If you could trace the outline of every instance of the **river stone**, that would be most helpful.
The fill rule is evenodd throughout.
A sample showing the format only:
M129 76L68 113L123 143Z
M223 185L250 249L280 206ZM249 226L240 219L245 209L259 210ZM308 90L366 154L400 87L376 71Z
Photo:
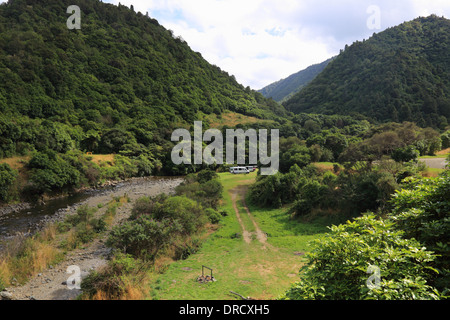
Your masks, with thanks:
M5 292L0 292L0 298L3 300L11 300L13 299L13 295L11 293L4 291Z

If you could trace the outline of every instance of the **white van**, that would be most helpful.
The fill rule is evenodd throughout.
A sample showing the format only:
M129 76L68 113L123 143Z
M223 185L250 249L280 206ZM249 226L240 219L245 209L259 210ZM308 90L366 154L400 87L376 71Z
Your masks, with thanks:
M234 167L232 171L231 172L231 173L236 174L248 174L251 172L245 167Z

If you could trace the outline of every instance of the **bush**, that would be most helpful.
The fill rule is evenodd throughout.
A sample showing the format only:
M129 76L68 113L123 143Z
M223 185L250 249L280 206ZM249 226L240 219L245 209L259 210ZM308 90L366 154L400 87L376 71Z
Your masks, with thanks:
M207 208L205 211L207 216L208 216L209 221L214 224L218 224L221 220L222 219L222 215L218 212L215 210L211 208Z
M394 150L394 151L391 156L394 161L398 162L404 162L417 161L418 157L420 156L420 152L413 146L406 146L408 147L401 148Z
M205 183L218 178L218 174L215 171L207 169L200 171L197 175L197 180L200 184Z
M284 174L280 172L274 175L268 176L258 176L256 183L250 187L249 197L252 202L262 206L276 207L280 207L285 204L292 202L298 198L298 192L299 184L305 181L305 170L300 169L296 164L290 169L289 173Z
M95 208L91 208L90 209L88 205L82 205L77 209L77 213L75 215L71 215L67 217L65 221L73 226L75 226L79 224L80 223L88 223L89 221L93 216L96 210Z
M448 213L450 212L450 172L448 171L437 178L420 179L412 178L407 179L403 189L395 194L391 201L393 208L389 216L395 222L398 229L404 231L407 238L413 238L418 240L430 250L433 250L438 256L435 262L434 267L439 270L439 275L436 276L432 283L440 290L448 289L450 285L450 269L448 262L450 259L450 218Z
M133 220L137 218L141 215L147 214L151 214L153 210L154 205L154 201L151 198L147 197L144 197L137 199L132 209L130 219Z
M17 176L18 176L17 171L13 170L8 164L4 163L0 164L0 201L8 202L11 198L11 188L16 180Z
M205 225L207 217L201 205L194 201L184 196L169 197L163 204L159 203L154 206L153 219L162 220L166 219L170 221L177 222L181 227L180 231L184 234L189 235L198 230Z
M109 300L116 299L122 299L126 294L130 282L134 282L134 285L138 286L143 275L141 271L143 268L143 263L129 255L120 253L117 253L113 259L109 261L107 267L100 272L95 271L89 274L81 283L81 288L83 292L83 296L87 296L89 298L93 298L98 293L100 293Z
M60 191L66 189L68 190L80 185L81 181L82 175L76 166L81 165L76 159L69 156L64 157L57 154L53 151L49 151L45 152L38 152L31 158L27 165L31 172L30 180L33 186L28 190L31 190L37 194L49 193L53 191Z
M147 260L149 259L154 260L159 252L171 242L172 237L180 231L181 227L177 224L166 219L159 221L153 219L149 216L142 216L135 220L127 222L122 225L115 227L111 232L107 242L107 245L119 250L124 253L130 254L136 257Z
M176 188L176 194L181 196L185 196L198 202L205 208L211 207L217 210L223 191L223 187L219 180L215 179L215 172L204 171L204 176L200 178L197 176L192 174L187 176L184 183ZM209 178L213 178L210 181Z
M392 222L385 220L378 220L372 215L366 215L344 225L330 227L332 231L322 239L317 241L315 249L308 255L308 262L303 269L302 280L291 287L281 298L289 300L339 300L343 298L351 300L377 299L382 300L411 300L415 299L434 300L440 297L438 291L426 283L432 272L431 263L435 260L435 255L428 251L416 240L403 238L404 233L394 229ZM377 266L381 271L381 278L378 288L369 288L367 282L371 275L367 273L369 266Z

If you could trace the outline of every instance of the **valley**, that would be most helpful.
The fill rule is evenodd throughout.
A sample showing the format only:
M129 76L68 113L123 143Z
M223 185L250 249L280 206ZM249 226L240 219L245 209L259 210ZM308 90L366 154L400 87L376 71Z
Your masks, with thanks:
M82 14L82 28L66 27L68 1L9 0L0 4L0 300L197 300L201 301L276 300L448 300L450 283L450 169L450 20L433 14L404 22L347 45L335 56L257 91L236 81L236 76L209 62L183 39L154 18L125 5L92 0L77 1ZM257 172L230 173L230 167L256 164ZM82 280L79 288L70 291L73 279ZM67 274L67 267L76 267L81 273ZM270 37L283 36L272 28ZM369 277L377 285L367 285Z

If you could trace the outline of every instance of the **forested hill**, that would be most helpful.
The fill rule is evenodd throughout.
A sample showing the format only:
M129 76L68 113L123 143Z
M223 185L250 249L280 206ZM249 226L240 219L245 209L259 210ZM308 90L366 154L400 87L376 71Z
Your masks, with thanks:
M352 114L359 113L379 121L413 121L422 126L445 127L450 120L450 20L432 15L425 18L419 18L373 35L368 41L359 41L348 47L314 80L298 94L284 104L287 109L296 113Z
M133 8L108 4L95 0L11 0L0 5L0 157L10 156L25 149L39 149L52 148L59 153L70 147L97 152L119 152L125 142L140 148L164 143L170 130L177 125L191 125L203 114L220 114L227 110L261 118L272 118L283 113L284 109L272 100L266 99L259 93L238 83L234 77L203 59L200 53L194 52L182 38L176 36L147 15L135 12ZM66 23L71 14L66 12L68 7L75 4L81 8L81 30L68 30ZM65 139L64 147L58 148L47 141ZM65 136L41 138L49 132L62 132ZM101 140L107 135L117 138L113 145Z
M288 99L295 94L301 90L314 79L317 75L321 73L324 69L334 58L331 58L321 63L313 65L286 78L278 81L267 86L259 90L258 91L268 98L273 98L275 101L282 102Z

